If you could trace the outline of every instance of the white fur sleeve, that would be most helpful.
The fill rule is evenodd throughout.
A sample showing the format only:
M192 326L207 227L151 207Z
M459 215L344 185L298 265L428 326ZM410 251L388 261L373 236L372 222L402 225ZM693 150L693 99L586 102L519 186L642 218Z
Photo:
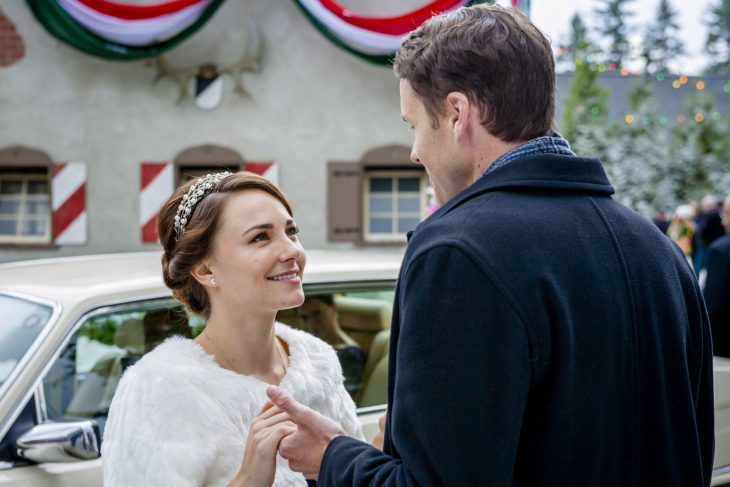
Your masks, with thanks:
M361 423L359 421L356 414L356 406L350 395L347 391L344 384L344 377L342 369L336 354L333 353L335 366L334 368L335 376L335 393L332 398L335 402L334 409L338 414L337 421L347 433L350 436L365 441Z
M204 484L207 471L216 453L200 420L206 416L189 385L162 370L149 370L147 373L132 366L122 378L109 411L102 448L103 481L105 487L154 486L200 486Z

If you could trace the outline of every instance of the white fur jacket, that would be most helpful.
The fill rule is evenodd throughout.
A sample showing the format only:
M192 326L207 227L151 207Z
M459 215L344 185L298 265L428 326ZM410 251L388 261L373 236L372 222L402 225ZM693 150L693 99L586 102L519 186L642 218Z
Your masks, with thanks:
M240 468L250 424L268 398L265 392L267 384L253 377L240 375L223 368L194 341L173 336L126 371L120 382L109 411L102 448L104 487L160 486L171 487L225 486L236 474ZM276 323L276 334L289 345L290 365L280 385L297 400L336 421L349 435L362 439L362 429L356 417L354 404L344 387L342 371L334 350L326 343L304 332ZM274 486L303 486L307 483L302 475L291 471L286 460L277 456L277 470Z

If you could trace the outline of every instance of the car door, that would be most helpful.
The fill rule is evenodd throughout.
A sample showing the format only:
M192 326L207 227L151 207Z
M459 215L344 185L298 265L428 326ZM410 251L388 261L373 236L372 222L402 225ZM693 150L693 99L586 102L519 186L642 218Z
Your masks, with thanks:
M24 486L93 487L102 485L101 458L77 459L66 458L64 462L42 461L47 452L35 452L37 462L19 457L14 452L18 440L33 432L58 423L90 427L97 442L93 449L100 450L108 410L120 378L124 371L166 338L174 334L193 338L200 333L204 325L200 319L187 315L180 304L169 297L123 303L92 310L80 319L45 370L41 381L0 446L0 485ZM386 397L388 344L394 287L393 281L309 285L306 290L307 299L331 299L337 310L336 320L351 347L336 347L343 367L345 383L356 405L366 439L371 439L378 430L378 419L385 410ZM301 320L302 309L281 311L277 317L282 322L317 335L316 330Z
M191 337L202 328L202 321L186 316L181 304L169 298L136 301L100 308L87 313L74 327L46 369L30 400L2 442L0 462L0 485L24 486L95 487L102 485L101 461L98 457L109 407L120 378L124 371L166 338L174 334ZM88 443L86 451L73 450L82 440ZM23 455L19 456L14 451L18 444L25 446ZM49 429L59 425L66 428L62 434Z

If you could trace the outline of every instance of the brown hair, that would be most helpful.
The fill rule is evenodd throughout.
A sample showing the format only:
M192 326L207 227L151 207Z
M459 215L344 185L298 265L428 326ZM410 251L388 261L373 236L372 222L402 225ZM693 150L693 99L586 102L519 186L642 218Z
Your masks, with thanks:
M483 4L458 9L452 12L434 17L412 32L403 43L394 61L394 69L397 76L408 81L414 91L422 100L429 114L437 126L437 115L443 114L444 98L451 92L462 92L479 107L482 118L481 123L492 134L507 142L525 141L545 135L552 129L555 110L555 73L553 56L549 41L527 18L517 11L494 5Z
M190 180L181 185L165 203L159 213L157 223L157 230L164 252L162 257L163 277L165 283L172 291L174 297L185 305L190 312L206 318L210 316L210 302L205 288L192 277L191 273L194 267L209 254L212 241L219 224L222 207L229 195L248 190L261 190L267 192L282 203L289 214L293 216L290 204L281 190L268 180L256 174L248 172L237 172L221 180L212 192L206 196L196 205L181 237L177 241L174 226L174 220L183 197L192 185L196 183L197 179Z

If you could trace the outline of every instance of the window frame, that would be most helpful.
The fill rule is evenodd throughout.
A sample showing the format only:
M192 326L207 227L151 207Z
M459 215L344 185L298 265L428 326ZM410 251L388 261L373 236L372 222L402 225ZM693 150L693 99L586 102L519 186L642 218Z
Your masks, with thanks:
M428 195L427 191L428 183L428 177L424 170L412 169L390 169L378 168L378 169L365 169L362 180L363 207L362 214L363 221L362 230L362 238L365 243L406 243L407 232L397 232L397 221L403 213L416 213L414 212L399 212L395 210L399 196L404 195L413 196L414 192L400 192L397 188L398 178L405 177L412 178L416 176L419 180L419 196L420 210L418 215L406 215L412 217L416 217L421 221L427 217ZM370 220L373 213L370 207L370 198L372 194L370 190L370 182L372 178L390 178L393 182L393 189L390 193L394 208L390 213L394 231L390 233L372 233L370 226Z
M117 312L122 312L137 309L144 309L139 307L141 303L146 308L154 308L156 303L166 302L183 306L169 294L161 294L163 295L140 296L132 301L126 300L122 300L104 304L85 312L73 320L73 324L61 338L57 347L49 357L37 376L33 385L30 389L35 394L42 406L39 405L40 423L48 421L44 388L44 381L53 366L59 358L61 354L68 346L71 340L79 331L82 325L95 316ZM146 305L143 303L150 303Z
M35 397L39 424L49 421L44 388L44 380L71 340L88 320L97 316L111 313L158 308L164 303L168 303L169 307L183 305L168 294L137 297L133 300L122 300L104 304L85 312L73 320L73 324L59 341L59 345L49 357L43 367L39 368L39 372L33 384L28 390L28 396L18 403L26 404L31 396ZM306 284L304 286L305 295L315 293L364 291L369 289L391 287L395 290L396 280L392 279L376 279L374 280L346 281L329 281ZM387 410L387 404L355 408L357 417ZM16 406L14 410L20 411L22 408ZM7 423L12 426L14 419ZM49 321L49 329L53 321Z
M46 152L36 149L19 145L0 147L0 174L39 172L44 172L47 183L48 207L48 221L44 237L33 236L21 238L17 235L13 236L5 236L0 239L0 248L24 247L43 248L55 248L53 233L53 212L52 203L53 199L52 176L53 162Z
M49 244L52 240L52 219L51 190L48 177L48 171L41 168L30 168L23 170L16 168L5 170L0 167L0 182L20 180L21 186L21 192L17 194L7 195L0 194L0 201L17 201L20 210L13 214L0 214L0 221L15 221L17 226L15 235L5 234L0 234L0 244ZM26 203L30 200L45 201L46 212L42 219L31 215L25 215ZM22 225L27 221L45 221L44 233L40 235L22 235ZM43 181L46 185L47 191L42 194L43 198L37 198L35 194L28 194L28 186L31 181Z

